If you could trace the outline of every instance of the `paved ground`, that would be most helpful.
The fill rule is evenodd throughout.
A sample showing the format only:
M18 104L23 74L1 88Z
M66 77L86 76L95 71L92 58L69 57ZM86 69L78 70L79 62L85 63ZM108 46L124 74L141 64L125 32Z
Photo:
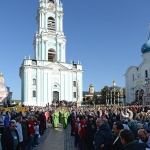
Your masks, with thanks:
M67 129L63 129L61 123L58 128L54 129L51 125L46 131L46 133L42 136L41 136L39 140L40 144L32 150L76 150L78 149L74 148L74 136L70 136L70 124Z

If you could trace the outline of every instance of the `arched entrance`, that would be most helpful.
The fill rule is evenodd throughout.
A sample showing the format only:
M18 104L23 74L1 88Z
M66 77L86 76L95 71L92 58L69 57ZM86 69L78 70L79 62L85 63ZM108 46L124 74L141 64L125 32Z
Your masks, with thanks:
M57 91L53 91L53 101L58 102L59 102L59 92Z
M140 90L139 97L140 100L143 100L144 90L142 90L144 89Z

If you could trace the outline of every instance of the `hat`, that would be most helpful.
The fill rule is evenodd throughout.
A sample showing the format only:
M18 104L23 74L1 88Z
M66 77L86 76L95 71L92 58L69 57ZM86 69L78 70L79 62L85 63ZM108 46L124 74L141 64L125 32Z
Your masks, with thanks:
M88 118L95 118L90 114L89 113Z
M16 124L16 120L13 120L9 121Z
M139 123L137 125L137 129L143 129L143 124Z

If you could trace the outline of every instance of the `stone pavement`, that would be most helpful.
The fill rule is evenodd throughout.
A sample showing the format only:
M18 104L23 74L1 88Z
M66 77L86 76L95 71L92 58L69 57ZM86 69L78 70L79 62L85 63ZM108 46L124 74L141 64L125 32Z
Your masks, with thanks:
M67 128L68 129L63 129L62 125L60 124L59 123L59 127L55 129L51 126L47 129L45 134L42 136L41 136L39 140L40 144L32 150L77 150L77 148L74 148L74 136L70 136L70 132L71 128L70 127L70 123Z

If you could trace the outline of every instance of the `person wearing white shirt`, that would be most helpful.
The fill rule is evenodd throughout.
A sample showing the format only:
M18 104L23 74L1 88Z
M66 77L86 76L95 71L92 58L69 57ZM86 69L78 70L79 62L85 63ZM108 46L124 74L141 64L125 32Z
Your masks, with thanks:
M141 129L138 131L139 143L144 143L148 145L150 148L150 137L145 129Z
M22 127L21 123L22 121L22 117L20 115L18 118L17 116L16 129L18 131L19 139L19 148L22 149L23 137L22 131Z

